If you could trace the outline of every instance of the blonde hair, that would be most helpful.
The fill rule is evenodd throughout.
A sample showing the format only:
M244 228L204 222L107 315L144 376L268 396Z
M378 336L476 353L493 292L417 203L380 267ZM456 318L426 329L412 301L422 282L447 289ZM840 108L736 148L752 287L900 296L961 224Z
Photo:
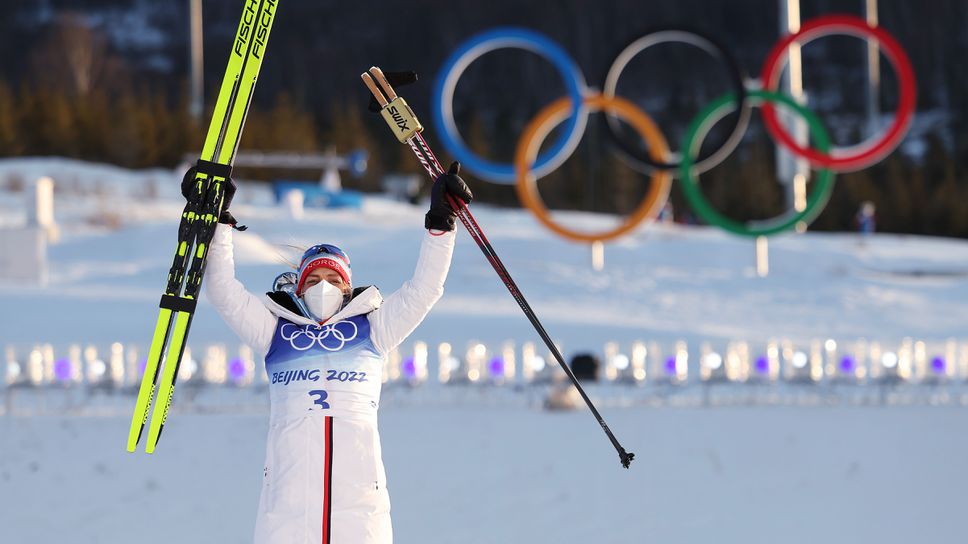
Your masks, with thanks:
M295 251L297 255L301 255L309 249L306 247L289 244L273 244L276 249L276 254L281 264L283 264L292 269L298 271L299 267L299 263L295 262L285 255L283 253L280 248L284 248Z

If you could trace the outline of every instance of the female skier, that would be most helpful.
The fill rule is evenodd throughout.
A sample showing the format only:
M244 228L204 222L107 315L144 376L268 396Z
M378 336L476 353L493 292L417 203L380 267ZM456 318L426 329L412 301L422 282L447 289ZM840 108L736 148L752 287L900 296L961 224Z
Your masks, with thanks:
M264 300L253 295L235 278L231 227L236 223L229 212L223 213L210 248L206 278L207 295L217 312L245 343L265 354L266 371L269 377L270 421L263 483L254 537L255 543L391 544L390 507L376 419L382 381L382 369L388 353L414 330L442 294L455 242L455 212L446 201L448 193L469 203L473 196L460 176L457 162L433 184L430 209L425 218L426 229L413 278L385 299L375 286L354 288L349 256L334 245L320 244L307 250L296 273L282 274ZM226 194L226 211L235 187Z

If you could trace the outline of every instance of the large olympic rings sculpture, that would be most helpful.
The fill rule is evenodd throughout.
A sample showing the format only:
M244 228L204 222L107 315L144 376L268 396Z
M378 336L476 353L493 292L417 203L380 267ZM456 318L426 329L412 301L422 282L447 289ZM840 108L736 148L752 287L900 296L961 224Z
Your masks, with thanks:
M715 39L694 30L679 28L657 30L630 42L614 60L599 94L589 89L578 66L558 44L539 33L522 28L502 27L479 33L461 44L445 62L434 85L433 119L442 142L455 159L480 178L498 184L515 185L523 204L548 228L569 239L586 242L607 241L628 233L645 220L654 218L666 203L674 171L678 174L684 195L701 220L737 234L755 236L774 234L814 220L826 204L833 189L834 173L863 169L881 160L901 142L912 120L916 103L916 81L908 55L888 32L851 15L829 15L803 23L800 30L776 42L759 74L763 90L748 88L733 55ZM802 45L836 33L876 41L895 70L900 88L894 120L887 130L856 146L834 147L819 118L791 97L776 92L791 44ZM526 127L518 141L513 165L484 159L470 150L459 134L452 106L457 83L468 66L486 53L505 48L525 49L551 61L565 84L567 95L545 107ZM573 153L582 138L589 113L596 111L605 112L608 131L631 167L652 177L652 183L641 204L615 229L592 233L575 231L553 222L537 191L537 180L559 167ZM724 161L742 141L753 106L760 106L767 131L775 141L819 171L805 210L791 210L774 218L743 223L723 216L702 195L697 176ZM687 43L721 59L729 70L732 91L708 104L689 125L677 159L651 118L634 104L615 95L619 78L632 59L647 48L665 42ZM777 119L777 103L806 120L814 147L799 143ZM701 144L713 126L734 111L726 140L716 149L701 153ZM629 124L647 145L645 152L618 136L619 119ZM556 126L564 124L562 133L546 152L538 153L542 143Z

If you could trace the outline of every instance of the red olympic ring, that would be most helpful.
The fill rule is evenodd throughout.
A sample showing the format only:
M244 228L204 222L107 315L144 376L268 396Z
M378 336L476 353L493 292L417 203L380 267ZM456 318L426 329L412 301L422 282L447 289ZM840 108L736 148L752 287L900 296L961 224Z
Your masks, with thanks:
M835 156L834 152L826 154L811 147L800 146L779 122L774 105L764 102L761 112L767 129L772 137L792 153L808 160L812 165L843 172L861 169L882 159L899 144L912 120L916 104L916 86L914 72L907 54L890 34L879 27L872 27L863 19L851 16L836 15L816 18L804 24L798 32L787 36L775 45L762 68L761 81L765 90L776 91L778 87L782 66L787 60L788 47L794 42L804 45L815 39L837 33L875 40L881 45L886 56L895 68L900 88L899 102L893 123L885 134L873 144L863 144L859 152Z

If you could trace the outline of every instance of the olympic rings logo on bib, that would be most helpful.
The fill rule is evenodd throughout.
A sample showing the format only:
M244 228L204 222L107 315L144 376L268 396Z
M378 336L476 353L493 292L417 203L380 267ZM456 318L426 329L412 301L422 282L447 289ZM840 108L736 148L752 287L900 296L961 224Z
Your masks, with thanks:
M306 351L317 345L325 350L335 352L344 348L347 343L357 338L358 334L358 327L353 321L345 320L336 323L319 326L313 325L298 326L291 323L284 323L280 330L281 338L289 342L292 348L298 351Z
M697 215L708 223L738 234L756 236L773 234L813 220L819 215L833 190L834 173L863 169L883 159L901 142L911 124L916 104L916 82L909 58L895 39L880 27L869 25L864 19L847 15L830 15L804 22L799 31L784 37L772 48L761 71L762 90L747 88L743 73L731 52L714 38L692 29L665 27L630 42L617 56L608 71L600 94L588 89L580 69L559 44L539 33L522 28L502 27L480 33L463 42L445 62L436 80L433 95L433 117L440 139L456 161L485 181L515 186L522 203L547 227L567 239L585 242L603 242L628 233L645 220L655 218L666 203L673 173L681 180L684 195ZM835 147L817 117L789 96L777 93L780 75L790 47L835 34L844 34L877 42L897 74L899 89L894 121L886 130L853 147ZM552 63L565 85L568 94L545 107L526 127L518 140L513 164L495 162L480 157L467 146L458 131L453 105L457 82L470 64L488 52L510 48L533 52ZM583 137L589 113L596 111L605 112L608 132L626 163L641 173L652 175L652 183L641 204L616 228L598 233L578 232L554 223L540 198L536 181L562 165L572 155ZM791 210L774 218L740 223L713 210L698 188L697 176L723 162L743 140L754 105L759 105L768 133L781 146L819 170L806 210ZM672 153L652 119L636 105L615 95L619 78L633 58L649 47L666 42L686 43L722 60L728 70L731 92L712 101L691 122L678 153ZM775 103L805 120L814 147L798 141L778 120ZM703 150L701 144L713 126L734 111L724 142L717 148ZM631 126L647 146L633 145L619 135L619 119ZM543 152L538 153L544 140L557 125L562 125L561 135Z

